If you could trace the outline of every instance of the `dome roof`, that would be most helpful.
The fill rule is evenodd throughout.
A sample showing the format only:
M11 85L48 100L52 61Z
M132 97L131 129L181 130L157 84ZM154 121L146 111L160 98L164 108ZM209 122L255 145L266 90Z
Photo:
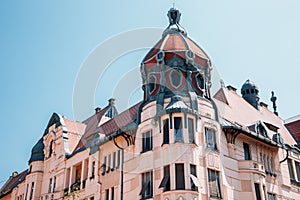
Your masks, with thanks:
M210 60L208 56L201 47L196 44L193 40L188 37L186 31L179 25L180 15L180 11L174 8L171 8L168 13L170 24L163 33L162 37L152 49L148 53L145 57L142 62L145 65L146 69L158 63L163 60L165 61L170 60L174 55L184 60L191 61L203 67L208 67Z
M244 91L248 89L254 89L258 91L259 89L254 82L248 79L243 85L241 89L241 91Z
M31 156L29 162L30 163L34 161L43 161L44 159L44 147L43 138L41 138L35 145L32 149L31 154Z

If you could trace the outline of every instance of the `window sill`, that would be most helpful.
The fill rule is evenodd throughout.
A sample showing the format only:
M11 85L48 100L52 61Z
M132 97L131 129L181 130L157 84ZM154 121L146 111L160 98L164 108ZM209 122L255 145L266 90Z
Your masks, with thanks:
M145 150L141 152L141 154L154 150L152 149L148 149L150 150Z

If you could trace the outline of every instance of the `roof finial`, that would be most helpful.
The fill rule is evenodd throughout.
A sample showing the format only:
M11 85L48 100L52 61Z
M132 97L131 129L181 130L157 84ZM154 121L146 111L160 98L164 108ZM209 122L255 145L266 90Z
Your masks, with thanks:
M173 7L175 10L175 2L173 2Z
M274 91L271 92L272 95L270 100L274 103L273 104L274 114L278 116L278 112L276 111L277 107L276 102L277 98L274 94Z
M164 37L166 34L173 33L180 33L186 36L187 34L184 28L179 24L181 15L180 11L176 8L175 7L175 3L173 3L173 7L169 10L167 15L169 19L169 25L164 32L163 35Z

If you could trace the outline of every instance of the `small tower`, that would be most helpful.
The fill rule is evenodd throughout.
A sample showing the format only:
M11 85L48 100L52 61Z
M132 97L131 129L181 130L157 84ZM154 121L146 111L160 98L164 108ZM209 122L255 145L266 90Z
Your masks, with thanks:
M243 85L241 89L242 97L250 104L257 109L259 109L259 90L257 86L256 86L254 82L253 82L248 79Z

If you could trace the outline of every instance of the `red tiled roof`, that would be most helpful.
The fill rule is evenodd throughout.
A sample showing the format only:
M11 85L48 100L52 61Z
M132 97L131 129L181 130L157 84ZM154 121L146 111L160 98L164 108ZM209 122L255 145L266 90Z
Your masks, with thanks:
M246 127L250 125L259 120L266 122L275 126L279 128L278 131L281 135L285 143L292 145L294 145L296 142L284 125L283 120L265 107L260 107L260 110L257 110L239 95L236 92L228 90L227 88L222 88L219 90L223 90L224 96L226 97L228 104L224 103L223 99L218 95L214 96L217 100L216 102L219 111L222 117L228 120Z
M10 177L10 178L4 185L1 189L0 192L0 197L4 196L8 194L12 191L12 189L16 187L17 185L25 180L27 173L28 170L24 170L24 171L14 177Z
M107 136L113 133L135 121L137 117L137 113L140 106L142 102L140 102L135 105L116 116L112 119L106 122L99 127L97 131L106 135Z
M299 144L300 140L300 119L292 122L290 122L286 123L285 125L287 128L291 133Z

